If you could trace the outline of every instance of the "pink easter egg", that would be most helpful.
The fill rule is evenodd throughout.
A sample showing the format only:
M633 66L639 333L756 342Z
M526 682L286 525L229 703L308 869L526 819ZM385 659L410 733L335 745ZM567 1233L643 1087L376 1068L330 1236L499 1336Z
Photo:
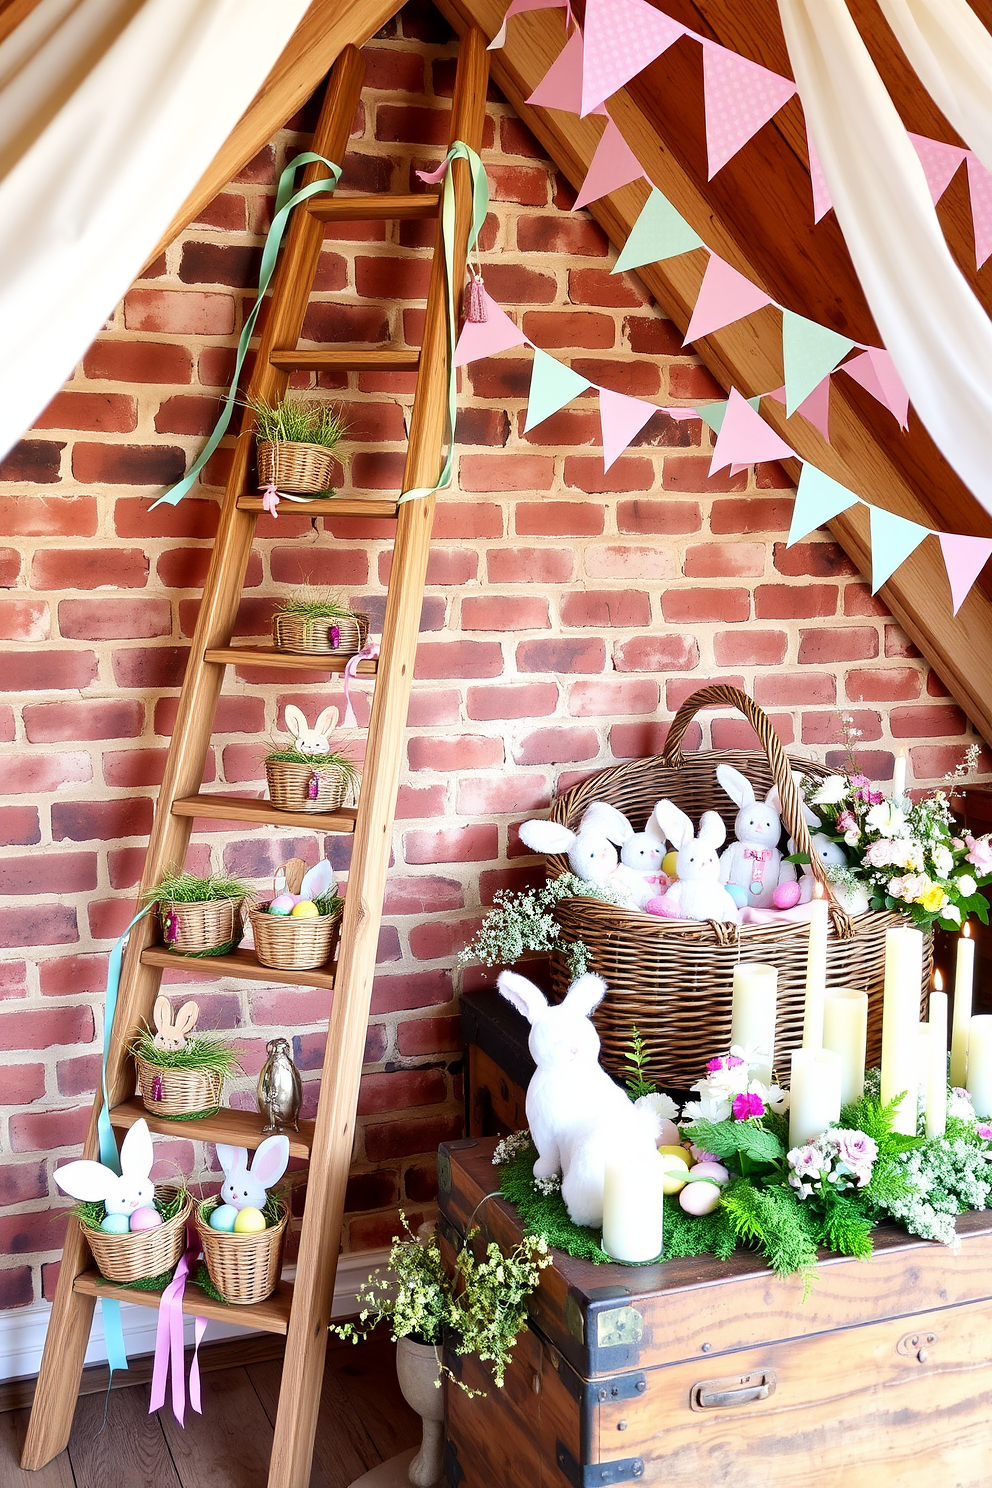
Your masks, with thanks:
M679 1202L684 1211L696 1217L700 1217L713 1213L720 1203L721 1191L717 1184L707 1181L688 1182L679 1194Z
M298 897L287 892L279 895L271 901L268 912L279 915L289 915L298 902Z
M644 907L645 911L653 915L660 917L677 919L679 917L674 903L665 896L657 896L648 900Z
M690 1170L690 1179L694 1181L708 1180L722 1186L729 1182L730 1174L728 1169L721 1163L714 1161L697 1162Z
M777 885L773 892L773 905L780 910L787 910L792 908L800 901L801 889L799 881L786 881Z
M661 1123L661 1131L656 1141L656 1145L660 1147L667 1146L672 1147L680 1145L681 1139L679 1130L675 1123L668 1119L663 1119Z
M162 1216L152 1206L146 1206L135 1210L130 1219L130 1231L147 1231L161 1226L163 1222Z

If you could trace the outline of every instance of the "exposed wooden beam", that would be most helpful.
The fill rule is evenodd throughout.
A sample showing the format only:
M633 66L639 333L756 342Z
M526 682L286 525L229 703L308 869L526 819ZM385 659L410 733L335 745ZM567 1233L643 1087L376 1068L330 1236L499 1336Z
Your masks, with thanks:
M802 121L795 100L784 112L784 123L763 130L711 183L706 181L700 48L683 39L610 100L610 112L651 178L713 249L784 304L865 341L878 339L835 220L813 227ZM992 522L955 475L914 416L908 436L848 377L834 379L830 445L802 418L787 419L776 403L763 408L766 417L801 455L866 498L916 522L984 535L992 534ZM992 740L992 602L983 587L975 586L956 619L952 618L947 581L935 539L928 539L882 589L881 597L984 737ZM560 51L565 34L560 10L525 14L511 21L507 46L493 54L492 77L559 168L576 187L582 181L603 128L600 121L528 106L526 98ZM782 384L780 316L770 308L697 343L694 350L726 389L734 385L748 396ZM666 0L666 11L783 72L790 70L768 40L779 23L767 1ZM667 315L685 331L707 259L701 250L637 270L639 276ZM615 245L623 245L647 195L646 182L617 190L588 208ZM473 23L492 37L502 21L503 0L437 0L439 8L460 31ZM829 525L862 573L870 573L867 511L857 507ZM770 55L761 55L754 38L767 43ZM788 462L789 474L798 479L798 462Z

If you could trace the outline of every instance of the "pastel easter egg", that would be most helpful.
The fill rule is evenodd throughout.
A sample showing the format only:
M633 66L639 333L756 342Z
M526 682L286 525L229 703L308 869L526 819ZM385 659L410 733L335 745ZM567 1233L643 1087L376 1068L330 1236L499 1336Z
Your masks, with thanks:
M729 1170L722 1163L711 1161L696 1163L690 1170L689 1175L690 1181L710 1181L722 1186L729 1182L730 1176Z
M162 1217L157 1210L150 1206L144 1206L135 1210L130 1218L130 1231L145 1231L154 1229L162 1225L163 1221Z
M662 1174L662 1185L663 1191L666 1195L679 1193L687 1183L689 1174L686 1164L677 1157L667 1154L661 1156Z
M728 893L738 908L744 907L748 902L748 896L746 890L739 885L732 883L727 883L725 886Z
M714 1212L719 1205L721 1197L721 1190L717 1184L705 1180L696 1182L688 1182L679 1194L679 1203L684 1211L696 1217L701 1217Z
M224 1204L216 1207L209 1216L209 1225L216 1230L224 1232L230 1232L234 1230L239 1211L231 1205Z
M261 1211L256 1208L248 1206L238 1211L233 1227L234 1233L257 1233L263 1231L267 1228L265 1219Z
M656 1144L659 1148L668 1147L680 1147L679 1130L675 1123L669 1119L662 1119L661 1128Z
M664 856L662 864L662 871L674 882L677 877L677 851L671 850Z
M102 1222L100 1228L107 1233L116 1234L128 1233L130 1227L129 1216L121 1214L112 1213L107 1215Z
M801 887L798 881L786 881L777 885L773 892L773 905L780 910L787 910L792 908L799 902L801 894Z
M296 917L300 918L309 917L316 917L320 914L316 905L311 901L304 900L295 904L291 912L291 917Z
M290 915L292 912L297 902L295 896L285 893L278 896L270 902L268 911L270 914L283 915Z
M677 1143L659 1145L658 1150L662 1156L675 1158L681 1161L688 1169L691 1164L690 1156L683 1147Z

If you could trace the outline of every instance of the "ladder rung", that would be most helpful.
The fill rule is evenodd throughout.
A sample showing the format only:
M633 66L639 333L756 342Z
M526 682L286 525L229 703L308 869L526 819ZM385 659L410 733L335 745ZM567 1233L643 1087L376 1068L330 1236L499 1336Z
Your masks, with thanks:
M342 673L351 657L326 654L292 653L265 646L214 647L205 651L204 660L225 665L261 665L279 669L307 669L322 673ZM357 676L374 676L377 668L376 660L366 658L358 663L356 671Z
M400 220L432 218L437 215L440 199L438 193L420 193L416 194L390 194L338 196L309 200L307 209L312 216L323 221Z
M234 1306L214 1299L194 1283L187 1280L182 1301L183 1314L236 1323L244 1327L279 1334L287 1333L294 1286L291 1282L280 1280L274 1291L264 1302ZM112 1298L158 1309L162 1293L119 1285L106 1281L95 1268L85 1271L74 1279L73 1290L91 1296Z
M228 954L201 958L181 955L167 950L161 946L154 946L143 951L141 958L142 964L186 971L194 975L210 979L220 976L227 976L276 984L302 985L334 990L334 972L323 969L304 971L279 970L261 965L254 951L242 948Z
M256 1112L222 1108L213 1115L194 1120L166 1119L152 1115L137 1096L111 1109L111 1123L115 1128L128 1129L139 1119L143 1119L154 1133L184 1137L193 1140L225 1143L254 1150L266 1138L263 1130L264 1118ZM314 1121L301 1121L299 1133L287 1131L291 1156L309 1158L314 1132Z
M354 833L356 809L344 807L334 812L313 812L281 810L267 800L223 794L205 793L175 800L172 807L173 815L278 826L309 827L316 831L344 833Z
M315 497L303 503L283 503L280 509L286 515L302 514L308 516L315 515L396 519L399 504L394 500L386 500L379 498L323 498ZM263 511L261 495L241 495L237 502L238 509L258 513Z
M269 358L271 365L283 371L322 371L375 370L416 371L419 365L420 353L418 348L360 348L340 350L294 349L273 351Z

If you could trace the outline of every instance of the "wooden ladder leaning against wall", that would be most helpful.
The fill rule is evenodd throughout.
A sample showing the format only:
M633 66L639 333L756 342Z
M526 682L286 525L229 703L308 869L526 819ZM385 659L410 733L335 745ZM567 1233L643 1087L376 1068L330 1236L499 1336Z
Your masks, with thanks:
M232 647L231 639L262 499L246 492L254 434L247 414L239 434L144 867L141 892L157 884L170 865L184 862L194 816L355 834L338 959L332 973L271 971L249 951L182 964L192 972L319 986L334 991L316 1120L291 1137L291 1152L310 1161L296 1283L283 1282L265 1303L234 1309L215 1302L194 1285L187 1285L183 1311L288 1335L268 1488L306 1488L309 1480L384 891L434 510L434 495L409 501L314 499L307 513L396 520L395 542L378 662L360 665L377 673L358 808L320 815L280 813L268 801L199 793L226 666L242 663L340 673L345 663L332 657L284 656L267 647ZM446 426L449 353L444 256L439 219L421 348L344 351L297 348L328 222L439 217L440 192L404 196L315 196L295 210L282 251L249 394L273 402L285 394L293 370L418 370L403 489L431 488L441 472ZM22 1465L36 1470L56 1456L68 1442L96 1297L103 1296L158 1306L158 1295L114 1286L98 1277L79 1227L69 1226ZM191 1123L165 1122L146 1114L137 1099L129 1043L143 1020L149 1020L164 966L176 965L176 956L157 945L151 916L130 933L109 1047L107 1072L112 1125L122 1130L143 1114L152 1130L255 1148L262 1139L262 1117L231 1109ZM364 59L349 45L332 70L312 149L341 163L364 79ZM449 138L481 148L488 70L484 36L472 29L461 40ZM453 261L456 297L462 283L471 211L471 185L467 163L457 159L451 166L456 205ZM97 1157L98 1093L85 1146L85 1157ZM305 183L322 177L322 166L307 166Z

